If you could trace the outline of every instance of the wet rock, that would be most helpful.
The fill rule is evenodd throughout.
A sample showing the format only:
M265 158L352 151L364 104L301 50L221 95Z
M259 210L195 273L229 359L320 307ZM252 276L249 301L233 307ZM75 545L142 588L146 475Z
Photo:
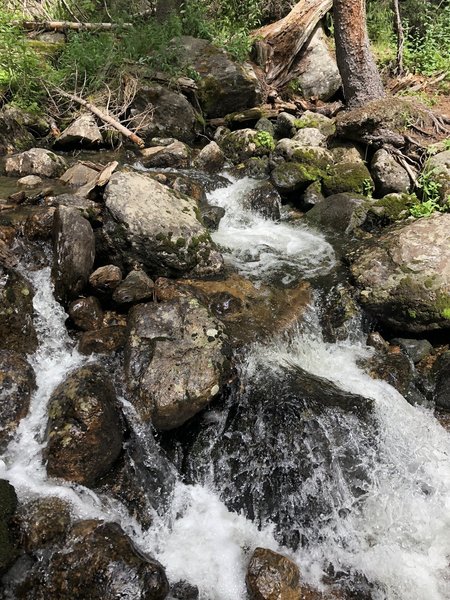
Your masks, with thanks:
M37 338L33 323L33 305L32 303L34 292L31 286L22 275L15 271L0 268L0 349L13 349L19 353L30 354L36 350L37 346Z
M176 141L168 146L159 146L141 149L141 163L148 168L186 168L190 165L191 157L191 150L187 145L180 141Z
M27 217L23 227L23 233L26 238L30 240L49 240L52 236L54 221L55 207L33 207L33 212Z
M351 269L359 291L360 300L367 310L388 326L401 330L411 332L420 332L449 327L450 321L450 248L448 244L448 233L450 225L450 214L435 214L428 218L419 219L413 222L398 226L377 237L350 257L352 264Z
M409 193L411 185L409 176L406 170L384 149L380 149L374 155L371 162L370 169L375 185L376 193L382 196L392 193Z
M431 180L438 184L439 188L439 194L441 198L442 204L444 204L450 194L450 150L446 150L431 157L426 161L425 170Z
M130 272L127 276L118 286L115 290L112 297L114 301L120 304L128 304L140 302L153 298L154 292L154 282L148 277L144 271L140 270L136 270Z
M204 147L197 156L194 162L194 166L198 169L203 170L209 173L214 173L219 171L223 168L225 161L225 156L220 147L215 141L212 141Z
M197 117L193 107L183 95L160 85L152 83L151 85L140 86L130 107L132 118L129 127L140 125L139 136L144 139L146 145L150 145L151 140L156 137L172 137L183 142L190 144L194 142L199 125ZM142 113L151 108L151 113L142 120Z
M179 581L171 586L171 590L170 591L173 598L179 600L197 600L199 597L199 591L197 587L192 585L185 581Z
M323 178L323 188L326 196L349 192L355 194L363 194L370 190L374 190L374 184L370 173L364 163L350 162L345 163L336 163Z
M264 181L257 185L249 192L245 196L243 203L244 207L250 210L257 212L267 219L278 220L280 219L280 215L281 199L279 194L270 182Z
M268 155L273 148L270 144L266 144L260 141L260 133L254 129L247 128L231 132L225 135L220 144L225 156L235 163L239 163L248 159L254 156L259 156Z
M197 181L193 178L184 176L178 176L167 184L171 187L171 189L186 195L194 199L198 203L202 203L206 202L206 194L204 185Z
M98 175L98 171L87 166L82 163L77 163L73 165L68 169L61 175L60 180L69 185L76 187L80 187L85 185L94 181Z
M357 448L372 448L375 424L371 416L372 401L343 391L329 381L307 373L299 367L285 368L274 371L265 358L251 365L253 375L245 380L245 386L233 388L223 409L216 407L179 432L169 432L163 440L163 446L174 460L173 448L178 444L177 464L189 483L212 481L220 488L221 497L229 509L245 515L257 523L274 523L276 540L294 549L301 543L308 544L308 534L316 519L332 518L336 508L331 493L305 495L303 481L306 485L320 473L329 473L339 468L343 478L354 496L360 496L370 480L371 470L360 464ZM324 487L328 490L329 481L323 480ZM179 452L184 445L185 453Z
M206 229L197 218L198 207L194 200L171 190L142 173L114 173L105 191L106 206L113 219L103 228L109 253L118 257L113 262L119 265L121 260L126 266L133 267L138 263L151 273L157 275L180 275L190 271L200 274L213 274L222 271L223 259L216 249Z
M94 354L110 354L124 347L126 340L126 327L116 325L112 325L107 327L103 327L96 330L83 333L80 339L78 348L80 353L85 355Z
M105 265L97 269L90 275L89 280L90 285L97 290L104 292L114 290L122 280L122 273L119 267L112 265Z
M369 374L376 379L382 379L391 385L404 396L406 397L413 383L413 369L412 364L408 357L400 351L399 346L388 346L385 352L380 352L369 361Z
M29 175L19 179L17 182L18 185L23 187L30 188L36 187L42 184L44 180L40 177L36 175Z
M316 204L306 213L305 218L308 223L331 232L344 234L350 234L364 222L367 214L367 209L366 205L367 199L360 195L347 193L343 193L329 196Z
M54 143L54 148L67 150L77 148L98 148L103 142L102 134L97 124L94 116L90 114L85 114L76 119L71 125L64 130Z
M87 284L94 263L95 251L95 241L93 231L89 222L81 215L77 209L70 207L60 206L55 213L55 218L53 236L54 252L52 270L52 276L55 283L55 294L58 300L65 302L79 296Z
M435 382L433 397L436 406L450 411L450 352L447 351L439 357L433 369L433 375Z
M0 479L0 576L4 574L14 561L17 555L16 545L17 543L13 530L11 520L16 510L18 501L14 487L6 480Z
M302 598L302 590L300 584L300 571L296 564L288 558L271 550L260 548L256 548L252 555L247 569L246 580L247 589L251 600L275 600L279 599L288 600L297 600Z
M296 72L302 95L306 98L312 98L327 101L338 91L341 86L341 80L335 59L328 48L325 35L322 26L319 25L309 40L296 67Z
M131 400L143 420L152 422L155 428L164 430L172 429L181 425L202 409L219 393L226 364L224 344L226 340L221 323L216 319L194 298L179 298L165 303L140 305L131 309L129 325L129 337L126 348L125 363L127 383L131 396Z
M425 339L416 339L396 338L390 343L394 344L398 344L414 364L416 364L434 352L433 347L429 341Z
M230 113L249 107L257 106L261 102L262 96L259 81L253 69L249 63L239 63L235 61L224 51L217 48L207 41L187 36L177 39L178 50L186 63L192 66L198 74L197 84L199 100L205 116L209 118L222 117Z
M22 355L12 350L0 350L0 450L4 450L18 426L21 419L26 416L29 406L31 394L35 388L35 377L34 372L30 365Z
M5 160L5 171L7 176L18 176L35 175L49 178L58 177L63 173L66 168L66 163L63 158L48 150L41 148L33 148L29 150L9 157Z
M35 552L42 549L64 541L67 532L71 523L71 514L70 507L63 499L56 497L43 497L21 505L18 511L16 518L21 534L21 542L24 548L28 552Z
M122 427L116 404L117 400L108 373L98 364L91 363L71 373L62 384L58 386L51 396L48 411L49 418L46 435L48 443L45 452L48 476L60 478L90 486L110 469L120 454L122 447Z
M212 206L208 205L208 206L201 207L201 213L202 219L205 225L209 230L214 231L218 229L220 221L225 214L225 209L221 207L217 206Z
M118 524L91 520L77 522L73 527L63 547L55 551L50 557L46 556L28 573L25 582L19 585L15 591L16 600L47 600L51 598L77 598L77 600L115 600L129 598L136 600L163 600L167 595L169 588L163 567L155 560L137 549Z
M84 298L80 298L70 303L68 309L68 313L75 325L75 326L84 331L96 330L101 327L103 319L103 312L99 301L95 296L91 296Z

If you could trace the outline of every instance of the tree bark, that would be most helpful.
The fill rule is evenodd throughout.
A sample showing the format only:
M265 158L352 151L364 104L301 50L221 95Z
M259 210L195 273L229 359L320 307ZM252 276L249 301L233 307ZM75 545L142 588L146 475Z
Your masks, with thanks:
M342 79L345 99L349 107L358 107L385 95L381 79L374 61L370 48L366 24L365 0L334 0L334 25L337 63Z
M403 74L403 61L404 39L404 32L401 17L399 5L399 0L393 0L393 4L394 14L395 20L394 21L397 38L397 46L396 69L396 74L400 76Z
M256 39L255 45L261 66L265 67L267 83L275 87L280 87L288 83L291 78L290 74L300 52L307 42L319 21L332 8L332 0L302 0L296 4L287 16L280 20L252 32L252 34Z

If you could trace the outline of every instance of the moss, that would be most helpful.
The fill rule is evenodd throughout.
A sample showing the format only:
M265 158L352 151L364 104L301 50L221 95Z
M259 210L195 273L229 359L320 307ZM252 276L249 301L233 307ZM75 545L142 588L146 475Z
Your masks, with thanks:
M327 195L332 195L347 192L360 194L364 194L369 181L373 186L373 181L367 168L363 163L343 162L336 165L330 169L323 179L325 191Z
M389 194L378 200L373 205L383 208L384 215L390 219L388 220L394 221L406 218L409 216L409 211L410 207L417 203L417 197L413 194L408 194L404 193L402 194L392 193L394 194Z
M325 153L319 149L303 147L304 148L298 148L293 152L292 157L293 160L300 163L305 163L313 166L319 169L325 170L329 168L330 164L329 160Z
M450 319L450 307L448 307L444 309L441 311L442 318L443 317L446 319Z
M321 179L324 175L324 171L312 165L302 164L295 162L285 162L277 166L272 173L272 179L275 186L281 191L294 191L306 186L313 182Z
M294 121L294 125L297 129L310 128L315 128L320 130L322 134L326 136L330 136L334 134L336 130L336 127L333 121L328 118L316 113L312 113L308 111L306 111L301 118Z

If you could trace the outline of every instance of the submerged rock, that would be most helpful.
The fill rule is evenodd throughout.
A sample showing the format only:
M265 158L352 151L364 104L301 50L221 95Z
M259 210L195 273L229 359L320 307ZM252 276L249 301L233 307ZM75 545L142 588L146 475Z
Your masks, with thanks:
M91 363L78 369L69 375L64 382L55 389L50 398L48 411L49 417L46 436L48 441L45 451L48 476L59 477L67 480L85 485L92 485L111 468L121 452L123 433L114 389L110 381L110 376L97 364Z
M0 350L0 450L4 450L20 422L21 419L26 416L29 406L31 394L35 388L35 377L34 372L30 365L22 355L12 350Z
M59 301L66 302L79 296L86 286L93 266L95 254L95 241L93 231L89 221L82 217L77 209L61 206L55 212L54 233L53 231L54 249L52 275L55 285L55 295Z
M450 327L450 247L448 243L448 234L450 226L450 214L435 214L428 218L423 218L397 227L376 238L364 248L351 257L352 263L351 269L359 290L360 301L367 310L387 325L397 329L412 332L421 332Z
M131 401L144 421L151 421L156 428L164 430L172 429L181 425L202 409L219 393L226 364L224 352L225 337L221 323L216 319L194 297L175 299L161 304L151 303L134 307L130 313L129 336L126 349L125 364L127 383L131 396Z
M198 207L196 201L172 190L143 174L123 172L113 174L105 192L106 206L112 218L104 228L109 250L117 259L112 261L119 264L120 260L130 267L140 263L152 274L174 276L193 271L199 274L213 274L222 270L223 260L212 241L207 230L197 218Z
M71 522L71 514L70 505L59 497L43 497L30 502L26 502L20 506L16 519L21 533L21 543L27 552L33 552L38 551L64 541Z
M16 600L48 600L49 598L87 600L117 600L121 599L146 600L163 600L167 595L169 588L163 567L156 561L136 548L131 540L116 523L105 523L101 521L90 520L76 522L68 535L65 545L49 556L45 555L28 573L24 582L19 584L14 591Z
M5 170L7 175L12 176L18 176L22 177L28 175L35 175L48 178L59 177L66 170L66 163L63 158L48 150L41 148L33 148L29 150L9 157L5 160Z

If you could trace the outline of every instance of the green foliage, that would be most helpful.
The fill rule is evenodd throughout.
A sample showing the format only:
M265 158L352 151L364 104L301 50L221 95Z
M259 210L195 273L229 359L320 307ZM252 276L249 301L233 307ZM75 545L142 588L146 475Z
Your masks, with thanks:
M428 200L424 202L419 202L411 207L410 208L410 213L413 217L418 218L423 217L427 217L431 215L435 212L440 210L442 207L436 202L432 200Z
M258 131L254 139L256 146L266 148L270 151L273 151L275 148L275 142L272 136L269 132L265 131Z
M371 199L373 194L374 188L373 181L370 179L364 179L362 183L362 191L363 195L370 199Z
M434 169L431 169L422 173L418 179L417 187L421 190L422 202L419 201L410 208L410 214L416 218L423 217L427 217L431 215L435 212L448 212L450 209L450 197L448 198L446 203L442 204L440 201L440 196L441 184L433 178Z
M45 61L30 47L19 28L13 24L14 15L0 9L0 100L4 97L9 97L18 105L24 108L31 109L36 108L45 92L38 77L46 71Z

